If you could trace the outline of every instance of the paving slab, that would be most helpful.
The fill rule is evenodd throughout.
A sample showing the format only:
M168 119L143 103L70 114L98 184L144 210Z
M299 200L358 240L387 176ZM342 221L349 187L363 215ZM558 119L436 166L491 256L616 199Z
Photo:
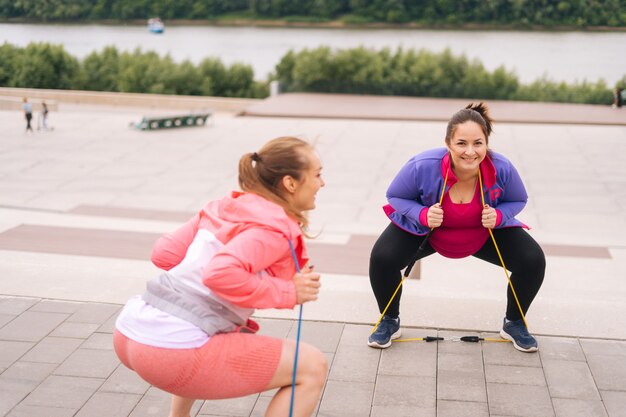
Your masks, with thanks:
M488 383L487 388L489 403L489 410L491 414L525 417L555 417L554 407L547 387L526 385L502 384Z
M557 417L607 417L607 413L604 404L600 401L572 399L570 398L556 398L552 401L554 402L555 412Z
M118 364L118 358L112 350L99 350L79 348L72 353L62 364L55 369L54 374L60 375L80 377L101 378L105 379L109 377L116 368Z
M626 359L622 356L598 355L589 355L587 358L587 362L596 382L598 389L605 390L626 391Z
M47 378L39 385L24 399L23 404L28 405L45 407L72 408L75 412L79 410L97 390L100 385L104 382L104 379L89 378L81 377L52 375Z
M437 417L456 417L460 416L469 417L489 417L488 404L484 402L450 401L446 400L439 400L437 406Z
M35 345L31 342L26 342L7 340L0 340L0 366L3 368L7 368L14 362L28 351Z
M610 417L626 417L626 391L601 391L602 399L608 413Z
M119 393L97 392L90 398L75 416L80 417L108 416L111 417L127 417L133 409L134 409L141 397L140 395L124 393Z
M83 339L56 337L47 336L43 338L22 357L23 360L31 362L36 362L60 364L78 348L83 343Z
M546 378L542 368L532 367L513 366L491 365L485 365L485 380L489 383L508 384L529 385L546 386Z
M70 316L67 314L49 313L31 312L28 311L21 314L16 318L7 324L0 328L0 340L31 341L29 342L37 341L46 336Z
M73 409L55 407L41 406L33 406L20 404L12 410L6 417L73 417L76 411Z
M547 360L542 362L543 367L548 387L552 396L560 398L578 399L582 400L599 401L600 395L588 365L584 362L572 361Z
M374 382L362 382L350 381L352 382L328 380L324 392L324 398L319 408L317 416L335 416L342 415L348 417L357 417L369 414L374 394L375 386Z
M217 416L240 417L249 417L259 398L258 394L235 399L213 400L205 401L199 411L199 416Z

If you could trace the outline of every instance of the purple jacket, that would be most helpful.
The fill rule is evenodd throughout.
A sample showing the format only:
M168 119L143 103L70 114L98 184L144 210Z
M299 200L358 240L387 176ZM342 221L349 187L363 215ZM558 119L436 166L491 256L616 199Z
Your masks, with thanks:
M429 230L428 226L420 221L420 215L423 209L439 202L446 172L449 169L446 191L458 181L450 167L450 158L447 148L436 148L417 154L408 161L392 181L387 191L386 196L389 204L383 208L390 220L399 227L411 233L418 235L427 234ZM512 227L528 227L513 217L525 207L527 200L527 193L518 172L509 160L499 153L491 151L480 165L485 203L496 209L498 216L497 228Z

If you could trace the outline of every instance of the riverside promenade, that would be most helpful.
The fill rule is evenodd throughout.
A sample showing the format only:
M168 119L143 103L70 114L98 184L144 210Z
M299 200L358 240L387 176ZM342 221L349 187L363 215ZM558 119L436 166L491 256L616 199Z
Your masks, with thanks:
M587 112L572 106L520 104L514 114L526 111L524 120L507 120L506 103L492 103L497 122L489 146L513 160L529 192L529 203L519 218L528 225L548 257L545 282L527 317L530 329L538 337L540 352L527 354L516 351L509 343L419 342L397 343L385 351L368 348L365 341L378 314L367 276L369 249L388 222L381 209L389 181L412 154L443 144L445 121L464 100L394 100L336 96L331 110L323 97L305 94L294 101L288 95L251 105L246 117L219 111L210 126L145 132L130 129L128 124L154 112L178 114L181 110L62 103L48 118L52 131L25 134L23 115L18 111L0 111L0 331L0 417L127 417L167 416L169 398L120 364L111 347L111 335L117 314L128 297L142 292L146 281L159 272L148 260L152 244L159 235L172 231L209 200L237 187L236 168L240 156L276 136L295 135L314 142L321 156L326 187L318 193L317 208L311 215L312 233L320 235L309 243L312 260L323 276L320 300L304 305L303 340L321 348L331 367L316 417L568 417L626 417L626 156L626 110L595 106ZM474 259L452 260L433 255L416 265L415 278L406 281L400 307L404 337L480 335L497 338L505 305L506 279L503 270ZM273 392L233 400L197 401L192 416L261 417ZM260 310L256 314L264 335L296 337L296 311Z

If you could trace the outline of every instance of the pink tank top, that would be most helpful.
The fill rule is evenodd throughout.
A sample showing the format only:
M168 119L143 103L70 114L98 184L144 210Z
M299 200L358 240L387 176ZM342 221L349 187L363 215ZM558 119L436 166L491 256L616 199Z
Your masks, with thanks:
M444 212L444 219L442 225L438 228L434 229L429 240L430 245L440 254L445 257L452 258L461 258L469 256L475 253L482 247L489 237L489 231L482 226L481 218L482 214L482 208L480 194L477 189L471 202L466 204L457 204L452 202L448 193L445 194L442 203L442 208Z

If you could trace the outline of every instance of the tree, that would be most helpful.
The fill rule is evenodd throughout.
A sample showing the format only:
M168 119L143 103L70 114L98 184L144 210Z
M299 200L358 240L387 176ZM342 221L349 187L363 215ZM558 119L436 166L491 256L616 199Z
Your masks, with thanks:
M313 85L322 81L333 80L334 66L332 61L330 48L322 46L313 50L304 49L298 55L294 65L292 75L293 83L293 87L301 89L309 92Z
M199 65L198 71L201 82L201 91L202 95L213 96L224 96L225 90L224 88L226 84L226 69L223 63L218 58L205 58Z
M338 14L348 11L348 0L312 0L310 6L310 11L311 15L327 18L332 18L337 17Z
M169 76L168 82L171 83L176 94L185 95L202 95L202 81L198 69L189 61L184 61L184 62L176 66L173 72Z
M15 76L18 71L16 66L21 59L22 49L16 47L8 43L4 43L0 48L0 86L11 87L15 86Z
M163 83L163 75L165 70L171 70L171 66L166 63L162 63L160 58L156 53L151 51L143 53L138 47L132 54L127 52L123 53L120 58L120 74L118 80L118 90L122 92L147 93L167 93L165 83Z
M76 76L78 72L79 66L77 59L68 54L61 45L54 45L43 43L31 43L24 49L23 53L19 55L16 65L17 72L14 79L14 86L18 87L33 88L68 89L72 88Z
M223 88L223 92L221 95L228 97L250 97L254 96L254 75L252 66L240 63L234 63L227 70Z
M87 90L104 91L118 91L118 80L120 73L120 56L115 46L107 46L101 53L93 52L84 59L81 64L80 75L78 83L78 88Z

